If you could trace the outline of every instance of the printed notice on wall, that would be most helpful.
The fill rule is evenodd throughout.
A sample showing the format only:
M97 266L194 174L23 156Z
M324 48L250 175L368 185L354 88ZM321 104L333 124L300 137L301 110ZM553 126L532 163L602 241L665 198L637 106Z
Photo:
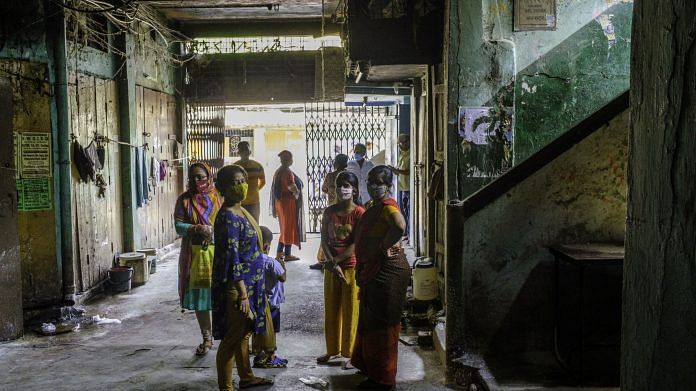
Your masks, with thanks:
M39 178L52 176L51 163L51 142L50 133L22 132L18 141L19 145L17 151L19 155L18 166L21 178Z
M18 201L18 210L21 211L28 212L46 210L52 209L51 184L52 179L47 177L41 178L31 178L19 179L16 181L17 185Z
M515 0L514 5L514 31L543 30L555 30L556 26L556 0Z

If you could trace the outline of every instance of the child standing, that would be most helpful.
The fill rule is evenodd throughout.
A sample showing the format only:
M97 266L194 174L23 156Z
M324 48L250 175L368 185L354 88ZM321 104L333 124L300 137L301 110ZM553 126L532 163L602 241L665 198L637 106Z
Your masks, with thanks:
M266 335L254 334L252 341L252 350L255 355L254 362L254 368L285 368L288 361L280 358L275 355L276 347L276 333L280 328L280 306L285 300L283 284L286 278L286 268L283 258L277 259L268 256L273 238L272 232L265 226L260 226L263 239L264 262L263 266L265 274L265 288L268 302L266 320L272 320L266 322Z

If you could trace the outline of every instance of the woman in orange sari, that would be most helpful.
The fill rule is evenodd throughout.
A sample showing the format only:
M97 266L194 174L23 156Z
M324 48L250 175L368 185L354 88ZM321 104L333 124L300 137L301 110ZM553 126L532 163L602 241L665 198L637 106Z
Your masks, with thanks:
M284 261L292 261L300 259L291 254L292 244L301 248L301 242L305 241L303 204L302 191L302 182L289 167L293 164L293 157L291 152L284 150L278 154L281 162L281 166L274 174L271 192L271 207L273 216L279 220L280 232L279 241L277 249L277 258L284 257Z
M358 388L377 389L394 389L396 380L399 335L401 327L400 321L405 302L405 297L411 271L403 252L398 245L405 229L405 221L396 202L391 196L390 191L394 176L387 166L381 165L373 168L368 174L367 187L371 200L355 231L355 250L357 261L356 274L360 301L357 334L351 360L352 365L361 370L367 377Z

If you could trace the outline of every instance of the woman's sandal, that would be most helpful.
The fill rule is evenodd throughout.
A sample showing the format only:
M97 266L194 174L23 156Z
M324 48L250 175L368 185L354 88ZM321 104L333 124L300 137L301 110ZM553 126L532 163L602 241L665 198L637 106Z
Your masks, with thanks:
M317 363L320 364L324 364L328 363L331 359L331 358L335 357L335 356L328 354L324 354L316 359Z
M268 359L259 361L254 363L254 367L259 368L286 368L287 366L288 360L280 358L276 356L272 356L274 357Z
M256 377L252 379L253 380L242 382L240 380L239 387L240 389L244 389L249 388L261 386L272 386L275 382L271 379L260 377Z
M205 339L197 348L195 354L197 356L202 356L206 355L213 346L213 342L212 339Z
M285 261L287 262L300 260L300 258L294 255L286 255L285 257Z

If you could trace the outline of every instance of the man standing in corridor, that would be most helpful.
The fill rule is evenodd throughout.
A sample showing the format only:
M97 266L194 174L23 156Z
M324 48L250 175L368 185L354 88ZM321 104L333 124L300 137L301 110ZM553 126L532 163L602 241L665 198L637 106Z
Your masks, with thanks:
M359 198L361 205L364 205L371 199L367 191L367 179L369 171L374 167L374 163L366 159L366 155L367 149L365 145L357 142L354 147L353 153L354 151L353 160L348 161L347 171L354 173L358 177L359 185Z
M248 211L256 220L259 224L260 212L260 197L259 193L260 189L264 187L265 183L265 173L263 167L260 163L249 158L251 154L250 145L247 141L242 141L238 143L238 149L241 159L233 163L244 168L248 175L247 184L248 182L248 190L246 199L242 203L242 207Z
M406 229L404 235L407 241L409 237L410 210L410 136L407 134L400 134L398 140L399 154L397 166L389 166L390 170L396 175L398 175L397 185L397 189L399 193L398 199L402 213L404 216L406 223Z

